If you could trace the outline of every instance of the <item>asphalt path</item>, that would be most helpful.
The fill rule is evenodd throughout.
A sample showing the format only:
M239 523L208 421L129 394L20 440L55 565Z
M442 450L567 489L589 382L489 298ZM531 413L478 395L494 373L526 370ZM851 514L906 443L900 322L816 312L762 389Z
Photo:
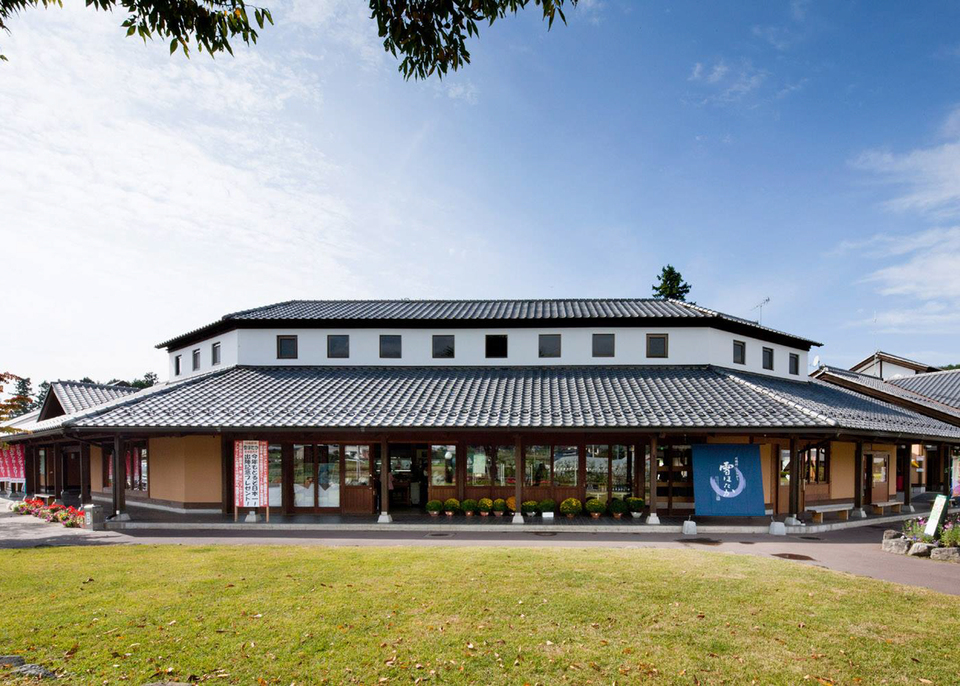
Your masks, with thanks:
M685 536L678 534L642 534L574 532L444 532L378 531L366 532L329 530L252 532L248 531L165 531L161 530L93 531L66 528L29 517L3 513L0 517L0 549L85 545L127 545L150 544L205 545L401 546L448 547L479 546L593 548L667 548L692 549L780 558L842 572L960 595L960 564L883 553L880 548L884 525L859 527L807 536L795 535L780 537L766 535L728 534Z

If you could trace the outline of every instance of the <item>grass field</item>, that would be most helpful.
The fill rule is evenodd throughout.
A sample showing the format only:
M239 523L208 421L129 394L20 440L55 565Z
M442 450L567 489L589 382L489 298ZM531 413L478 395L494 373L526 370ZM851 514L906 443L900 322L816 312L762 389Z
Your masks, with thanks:
M0 551L0 653L16 653L64 674L66 683L90 684L168 680L253 684L376 683L575 684L676 683L853 683L956 684L960 678L960 598L844 575L777 560L703 552L664 550L129 546Z

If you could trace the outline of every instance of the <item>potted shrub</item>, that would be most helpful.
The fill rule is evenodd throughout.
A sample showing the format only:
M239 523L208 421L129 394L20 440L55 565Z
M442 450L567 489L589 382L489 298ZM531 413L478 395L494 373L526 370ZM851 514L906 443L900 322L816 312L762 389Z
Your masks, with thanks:
M628 505L623 499L615 498L609 502L609 510L615 519L620 519L624 513L628 511Z
M432 516L436 517L443 508L443 503L439 500L434 499L427 502L425 507L427 512Z
M628 497L626 500L627 507L633 518L641 518L645 503L644 499L639 497Z
M606 510L606 504L598 499L594 498L586 501L586 509L590 514L593 519L598 519Z
M553 519L556 508L556 504L554 500L548 499L543 499L538 505L538 509L544 519Z
M447 516L451 517L460 510L460 503L457 499L453 498L448 498L444 503L444 510Z
M472 499L464 499L460 505L461 509L466 516L472 516L477 509L478 505L477 501Z
M531 500L527 501L523 501L521 505L521 513L527 516L534 516L537 512L538 502Z
M478 502L478 506L477 506L481 516L488 516L493 508L493 501L488 498L481 498Z
M503 515L506 510L506 501L498 498L493 501L492 506L492 510L495 516L499 517L503 516Z
M583 508L581 502L575 498L566 498L560 505L560 512L569 518L573 518L581 513Z
M513 513L517 513L517 505L515 497L512 496L507 498L505 502L507 511Z

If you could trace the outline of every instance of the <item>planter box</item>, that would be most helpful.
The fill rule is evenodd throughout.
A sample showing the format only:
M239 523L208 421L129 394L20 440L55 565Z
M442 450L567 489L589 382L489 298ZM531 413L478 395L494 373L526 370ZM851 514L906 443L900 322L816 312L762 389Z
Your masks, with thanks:
M546 519L553 520L556 513L552 512L545 512L543 513L542 514L542 518L546 520Z

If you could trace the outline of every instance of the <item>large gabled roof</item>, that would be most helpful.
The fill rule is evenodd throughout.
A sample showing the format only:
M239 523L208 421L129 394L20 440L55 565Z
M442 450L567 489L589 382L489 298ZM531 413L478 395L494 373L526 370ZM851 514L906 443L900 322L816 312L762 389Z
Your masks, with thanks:
M960 439L960 429L904 408L815 380L795 381L704 366L542 367L250 367L237 366L179 382L145 396L131 398L67 422L68 426L83 430L145 430L214 431L244 429L617 429L805 431L830 434L854 431L901 437Z
M712 326L807 349L820 343L761 325L756 322L681 301L658 299L622 298L618 299L440 300L293 300L227 314L220 320L160 343L157 348L178 348L234 328L288 326L339 327L385 325L421 326L442 324L449 327L496 323L501 326L532 326L546 323L574 325L586 325L597 322L637 325L654 324L665 326Z
M960 410L960 369L953 369L887 380L892 384L898 387L951 406Z
M38 421L42 421L66 414L72 414L136 392L137 388L115 384L101 384L89 382L59 380L50 384L49 391L39 412Z
M865 367L876 360L887 362L910 369L920 373L939 371L939 368L914 360L882 351L878 350L851 367L850 371L856 372Z

